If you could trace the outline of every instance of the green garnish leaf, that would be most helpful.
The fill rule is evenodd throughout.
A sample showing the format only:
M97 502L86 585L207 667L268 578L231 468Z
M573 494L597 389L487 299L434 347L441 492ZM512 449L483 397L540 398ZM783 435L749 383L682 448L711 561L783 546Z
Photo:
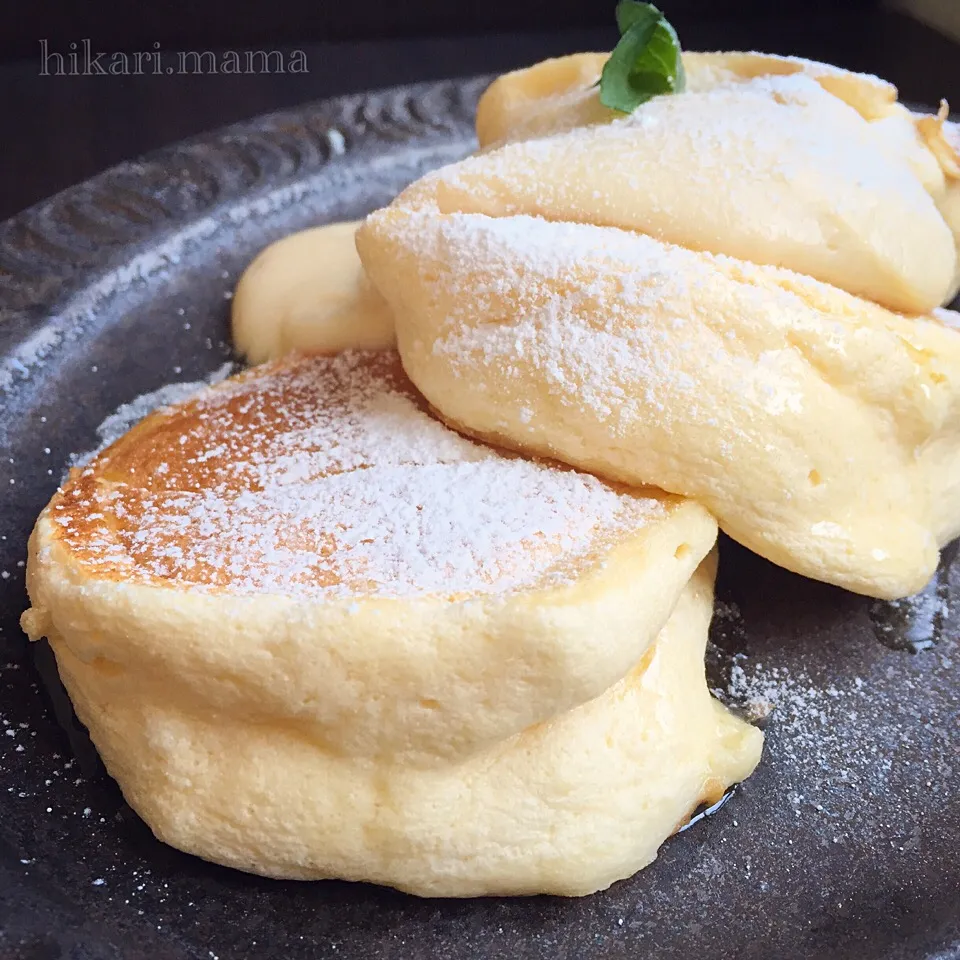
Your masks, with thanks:
M616 18L621 38L604 66L600 82L600 101L607 107L628 114L656 95L683 91L686 81L679 42L676 32L657 7L637 0L620 0L616 9Z
M625 0L617 5L615 12L616 22L621 36L637 23L649 22L653 25L663 18L662 12L652 4L635 0Z

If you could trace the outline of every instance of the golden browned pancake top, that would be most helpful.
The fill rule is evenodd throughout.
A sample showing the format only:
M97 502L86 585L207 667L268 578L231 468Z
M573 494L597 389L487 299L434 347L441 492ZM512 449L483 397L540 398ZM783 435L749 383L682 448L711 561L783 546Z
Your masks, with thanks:
M664 516L671 502L615 489L586 474L509 456L465 439L433 418L403 373L395 351L379 351L287 360L248 371L178 406L156 411L85 467L75 469L50 506L62 542L91 578L249 594L267 593L319 598L425 594L461 597L569 581L620 538Z

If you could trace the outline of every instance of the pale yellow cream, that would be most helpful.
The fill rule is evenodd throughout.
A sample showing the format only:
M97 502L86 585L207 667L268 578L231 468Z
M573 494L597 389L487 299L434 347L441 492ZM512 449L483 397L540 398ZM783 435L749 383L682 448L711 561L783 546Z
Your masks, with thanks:
M350 346L360 348L377 348L393 345L395 335L388 306L368 280L357 257L354 241L357 222L346 222L313 228L291 235L267 247L249 266L239 281L233 301L232 328L235 349L251 363L259 363L291 353L333 353Z

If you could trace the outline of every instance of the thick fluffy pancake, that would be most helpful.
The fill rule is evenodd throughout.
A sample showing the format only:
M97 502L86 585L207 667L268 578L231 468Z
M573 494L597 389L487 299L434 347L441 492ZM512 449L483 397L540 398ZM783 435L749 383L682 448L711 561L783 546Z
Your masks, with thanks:
M465 755L598 696L635 666L666 621L683 586L715 540L716 524L703 507L657 492L616 489L575 471L510 457L460 437L430 416L400 368L396 353L388 351L294 360L255 369L181 406L154 413L86 468L77 470L40 517L31 542L28 582L33 607L23 621L31 635L50 635L56 652L123 678L152 701L168 698L185 711L215 711L225 725L244 719L286 724L335 755L403 758L422 766Z
M644 866L701 800L714 801L728 784L748 776L760 757L762 734L733 717L708 696L702 658L711 611L714 564L711 557L696 573L655 645L633 670L594 700L448 765L419 769L392 759L344 755L305 729L275 716L225 715L200 702L173 697L168 687L149 685L126 667L80 660L64 638L52 633L61 673L81 717L128 798L162 840L216 862L276 877L365 879L428 896L548 893L579 896L602 888Z
M570 470L513 458L459 437L429 416L390 351L295 360L258 368L181 405L154 413L86 468L77 469L42 515L31 538L28 581L33 608L22 619L31 637L48 636L76 710L126 797L162 840L209 859L269 876L371 880L425 895L591 892L640 869L692 810L754 770L763 738L709 698L702 669L716 558L704 559L717 531L706 510L679 498L614 488Z
M608 123L622 114L601 105L596 87L610 53L588 52L553 58L501 75L489 86L478 103L476 126L481 149L505 141L540 137L593 123ZM683 51L686 91L697 93L723 86L749 82L757 77L803 75L815 80L825 89L852 106L868 120L886 114L897 99L897 90L894 85L873 75L856 73L827 64L801 58L753 52L703 52Z
M637 230L669 243L794 270L897 310L924 314L952 298L959 280L957 257L960 143L946 137L943 119L915 117L896 100L896 87L875 78L800 59L757 54L686 54L687 93L653 98L628 117L601 107L596 86L606 55L582 54L550 61L498 78L480 101L477 124L481 145L515 141L459 166L456 179L443 180L440 210L529 215Z
M919 591L936 567L939 546L960 533L960 325L957 314L940 309L925 317L905 317L799 273L697 251L618 227L552 220L504 210L461 211L461 199L490 181L503 184L510 144L425 177L367 220L356 236L361 260L393 311L404 368L429 401L457 428L516 449L556 458L613 480L661 487L705 503L732 537L788 569L869 595L892 598ZM526 178L528 168L519 155L510 154L517 178ZM614 211L619 198L602 195L603 183L596 190Z

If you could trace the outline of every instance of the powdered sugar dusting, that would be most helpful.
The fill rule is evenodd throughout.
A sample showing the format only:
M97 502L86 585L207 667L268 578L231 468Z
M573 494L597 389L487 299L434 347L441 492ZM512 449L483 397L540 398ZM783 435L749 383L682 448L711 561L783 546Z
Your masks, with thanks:
M837 225L877 216L875 195L886 196L901 209L933 212L933 204L908 164L901 162L877 130L842 99L827 92L815 78L799 72L791 75L765 75L719 83L711 89L652 99L633 112L603 123L579 126L539 138L510 143L455 164L437 176L453 204L444 210L462 209L502 216L540 212L552 221L572 220L625 227L714 253L733 253L755 262L792 265L796 242L815 247L836 242ZM770 217L760 224L748 214L759 205L766 205ZM664 180L664 171L683 170L682 178ZM831 216L823 215L811 197L820 198ZM790 245L783 246L784 222L789 223ZM803 270L804 257L795 264Z
M775 754L789 801L798 813L807 806L823 812L835 790L855 788L865 796L885 790L893 761L889 745L896 737L895 730L890 731L890 740L881 729L864 730L861 717L871 714L871 689L860 677L846 678L825 684L811 677L805 672L749 660L744 654L734 654L728 686L713 691L721 700L739 709L752 721L766 721L769 747ZM808 782L807 793L798 793L794 787L803 778Z
M470 213L440 218L413 213L404 225L403 242L412 253L410 263L444 264L450 289L468 286L471 297L449 297L449 312L431 348L456 374L472 381L478 369L495 369L500 380L522 384L531 371L562 404L598 417L614 435L626 434L637 421L670 429L676 420L716 425L717 404L698 375L701 365L713 362L715 389L726 405L758 396L757 404L769 405L794 387L793 373L751 362L726 342L722 312L707 308L723 302L725 308L758 309L770 314L771 341L800 314L809 319L810 306L796 294L773 284L763 291L749 283L730 283L719 269L728 259L697 254L625 231L574 223L552 223L530 216L495 218Z
M167 384L155 390L142 394L119 407L102 421L97 428L98 445L93 449L83 453L74 454L70 457L69 466L82 466L93 460L96 456L126 433L131 427L156 409L185 401L207 387L221 382L234 372L235 364L229 360L202 380Z
M53 513L65 539L82 560L133 582L177 584L241 594L274 593L301 597L402 596L417 594L474 595L569 581L586 555L594 556L612 541L664 516L661 502L617 492L589 475L507 456L457 435L430 416L403 375L393 352L295 360L260 369L206 391L182 407L161 414L137 443L120 443L73 477Z
M689 314L687 283L708 280L702 268L685 274L665 257L662 246L644 237L582 224L553 223L527 216L494 219L474 214L434 221L412 218L409 235L412 243L429 258L431 252L453 262L454 270L476 271L492 278L487 288L471 286L472 298L455 308L433 349L467 374L478 364L496 366L505 378L532 364L550 388L616 424L624 425L642 415L663 409L663 390L667 381L694 400L693 381L664 360L666 355L685 350L684 317ZM523 298L506 323L475 323L475 316L497 317L505 283L512 283ZM644 321L652 313L643 307L676 313L674 328L661 330ZM577 267L585 263L602 265L595 280L587 282ZM629 269L602 269L607 257L629 265ZM454 251L470 251L472 263L459 263ZM636 391L624 389L622 384L645 384ZM602 302L602 309L590 309L594 302ZM605 326L594 321L602 316Z
M863 842L870 836L877 842L916 843L913 838L901 838L889 822L871 813L871 804L885 804L891 792L942 796L945 802L956 794L957 777L955 739L960 701L955 693L930 701L930 670L947 675L956 668L956 638L945 636L938 645L904 661L883 656L880 646L861 647L861 654L843 653L847 666L837 667L837 653L825 653L823 665L802 656L802 650L773 646L762 656L745 654L741 649L752 646L740 608L733 602L717 603L707 660L717 698L765 727L770 802L781 803L797 817L813 815L824 821L832 843ZM878 697L888 690L884 682L895 685L897 700L878 710ZM864 805L858 816L851 816L850 796Z

